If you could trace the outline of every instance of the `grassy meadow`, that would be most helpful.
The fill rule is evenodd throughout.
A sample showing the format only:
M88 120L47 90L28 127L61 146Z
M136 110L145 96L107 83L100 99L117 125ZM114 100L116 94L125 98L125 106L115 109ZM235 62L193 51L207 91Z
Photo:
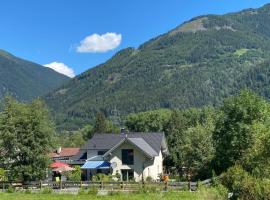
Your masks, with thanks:
M141 199L150 200L206 200L214 200L225 199L224 196L215 190L211 189L207 190L203 190L198 192L180 191L177 192L173 191L166 192L148 193L117 193L110 195L103 196L99 196L92 194L83 194L79 195L65 194L53 194L55 193L49 194L33 193L31 194L21 193L15 192L17 193L0 193L0 199L3 200L19 200L17 199L24 200L90 200L88 199L95 200L127 200L125 199L132 200L143 200Z
M106 196L86 195L82 195L60 194L35 194L7 193L1 193L0 195L0 199L3 200L18 200L16 199L25 200L76 200L90 200L88 199L95 200L124 200L128 199L131 200L152 199L158 200L161 199L176 200L181 199L186 200L184 199L191 200L199 200L198 196L196 193L184 192L179 192L177 193L170 193L162 194L164 193L152 194L120 194L110 195Z

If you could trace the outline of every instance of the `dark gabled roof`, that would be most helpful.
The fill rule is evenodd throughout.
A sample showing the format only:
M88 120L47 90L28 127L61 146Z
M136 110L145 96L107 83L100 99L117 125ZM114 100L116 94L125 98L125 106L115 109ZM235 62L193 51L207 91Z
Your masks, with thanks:
M127 140L131 142L132 144L136 146L146 154L151 157L157 156L160 154L154 150L143 138L128 138Z
M136 143L135 145L139 147L139 148L143 148L152 155L156 154L162 150L163 153L166 152L166 148L168 148L163 145L165 141L165 145L166 144L164 134L162 133L128 133L124 134L96 134L80 149L104 150L109 150L111 149L121 142L121 141L126 138ZM142 138L140 139L137 138Z

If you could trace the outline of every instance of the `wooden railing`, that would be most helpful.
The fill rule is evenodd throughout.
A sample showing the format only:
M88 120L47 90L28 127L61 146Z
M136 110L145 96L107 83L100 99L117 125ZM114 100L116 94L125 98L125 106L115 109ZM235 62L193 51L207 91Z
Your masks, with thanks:
M113 191L137 191L144 188L149 189L154 188L157 190L166 190L170 189L175 190L184 190L182 189L197 190L199 182L166 182L168 183L160 182L143 183L141 182L103 182L83 181L79 182L69 181L58 182L46 181L37 181L35 182L29 182L25 183L19 182L0 182L0 186L2 190L6 190L10 187L22 189L40 189L44 188L59 189L70 189L68 188L79 189L79 188L86 189L93 188ZM199 183L202 185L208 186L211 185L211 179L208 179Z

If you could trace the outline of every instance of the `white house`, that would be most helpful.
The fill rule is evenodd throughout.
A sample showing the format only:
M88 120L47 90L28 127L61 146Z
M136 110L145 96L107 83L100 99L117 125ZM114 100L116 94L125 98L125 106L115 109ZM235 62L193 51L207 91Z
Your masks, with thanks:
M168 150L164 134L162 133L123 133L121 134L96 134L83 146L81 148L79 152L73 159L84 163L81 168L85 171L85 176L88 181L93 175L100 173L111 174L113 175L120 174L123 181L127 181L131 180L140 181L150 176L153 180L159 180L160 175L163 173L163 160L166 155L168 155Z

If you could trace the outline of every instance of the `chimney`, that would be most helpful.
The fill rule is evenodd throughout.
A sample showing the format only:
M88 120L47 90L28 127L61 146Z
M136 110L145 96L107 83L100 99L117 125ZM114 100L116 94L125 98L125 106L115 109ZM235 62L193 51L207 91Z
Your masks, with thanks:
M56 151L58 155L59 154L61 153L61 147L58 147Z

